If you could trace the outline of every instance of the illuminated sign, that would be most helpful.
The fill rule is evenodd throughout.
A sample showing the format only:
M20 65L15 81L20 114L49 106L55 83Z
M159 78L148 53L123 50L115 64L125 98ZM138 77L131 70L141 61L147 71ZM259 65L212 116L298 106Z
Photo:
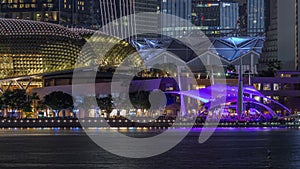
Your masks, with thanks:
M197 4L197 7L212 7L219 6L219 3L201 3Z
M222 3L222 6L225 7L223 8L228 7L232 5L229 3Z

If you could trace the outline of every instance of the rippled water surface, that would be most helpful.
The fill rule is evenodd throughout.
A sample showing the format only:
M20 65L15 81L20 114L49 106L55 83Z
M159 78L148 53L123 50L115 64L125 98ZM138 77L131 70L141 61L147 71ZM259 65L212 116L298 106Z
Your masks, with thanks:
M32 169L43 168L52 169L59 168L72 169L99 168L116 169L120 168L125 169L151 169L155 168L170 169L193 168L197 169L222 168L226 168L230 169L237 168L300 168L300 130L296 129L272 129L262 128L260 129L218 129L210 139L204 144L199 144L198 139L200 130L194 130L177 146L168 152L158 156L146 159L129 159L113 155L100 148L87 137L82 130L78 129L69 130L57 129L40 129L22 130L18 129L4 130L0 130L0 168L13 168ZM147 131L127 131L131 135L148 135ZM268 150L271 151L270 155L271 159L268 159Z

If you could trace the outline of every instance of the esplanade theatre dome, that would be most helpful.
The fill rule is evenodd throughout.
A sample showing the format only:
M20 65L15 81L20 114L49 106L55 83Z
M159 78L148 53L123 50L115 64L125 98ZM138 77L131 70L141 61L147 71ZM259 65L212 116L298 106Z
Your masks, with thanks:
M59 25L48 23L24 20L10 19L6 19L0 18L0 79L19 77L60 71L74 69L78 57L81 53L82 49L86 44L90 37L93 37L93 31L87 30L68 29ZM98 43L100 49L106 46L113 42L115 47L105 54L104 53L106 60L113 60L113 62L104 62L107 64L117 65L128 53L134 52L134 48L126 43L126 42L98 32L96 40ZM92 50L84 52L84 57L81 57L82 66L88 66L93 62L100 62L95 60L95 55Z

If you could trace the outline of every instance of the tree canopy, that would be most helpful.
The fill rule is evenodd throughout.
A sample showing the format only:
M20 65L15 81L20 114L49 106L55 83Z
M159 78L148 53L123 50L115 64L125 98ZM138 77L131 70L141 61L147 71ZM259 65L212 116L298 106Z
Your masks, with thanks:
M113 100L111 95L107 96L109 97L99 98L97 98L97 103L100 109L105 111L107 115L108 118L113 109Z
M267 66L267 70L263 70L261 74L260 75L260 76L267 77L274 77L275 73L275 71L281 70L281 61L280 61L276 59L275 60L271 60L266 63Z
M1 99L3 106L10 109L14 112L20 110L24 111L25 112L32 112L30 96L29 94L26 94L26 92L27 91L18 89L19 90L15 90L11 91L9 90L4 92L2 96L1 95Z
M73 97L70 95L66 93L59 91L55 91L49 94L44 97L44 104L51 108L55 111L57 111L54 113L57 113L61 111L61 110L68 109L72 109L74 108L73 101Z

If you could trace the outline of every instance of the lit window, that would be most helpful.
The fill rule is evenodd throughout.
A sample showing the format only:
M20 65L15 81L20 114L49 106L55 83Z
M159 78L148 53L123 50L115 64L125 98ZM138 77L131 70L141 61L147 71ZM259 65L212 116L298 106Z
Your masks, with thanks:
M273 99L279 101L279 96L273 96Z
M273 85L273 89L274 91L278 91L279 89L279 84L275 83Z
M261 83L256 83L252 85L258 90L261 90Z
M270 91L271 89L271 85L268 83L267 83L263 85L263 90L266 91Z
M259 102L261 101L261 97L257 96L255 96L254 99Z

